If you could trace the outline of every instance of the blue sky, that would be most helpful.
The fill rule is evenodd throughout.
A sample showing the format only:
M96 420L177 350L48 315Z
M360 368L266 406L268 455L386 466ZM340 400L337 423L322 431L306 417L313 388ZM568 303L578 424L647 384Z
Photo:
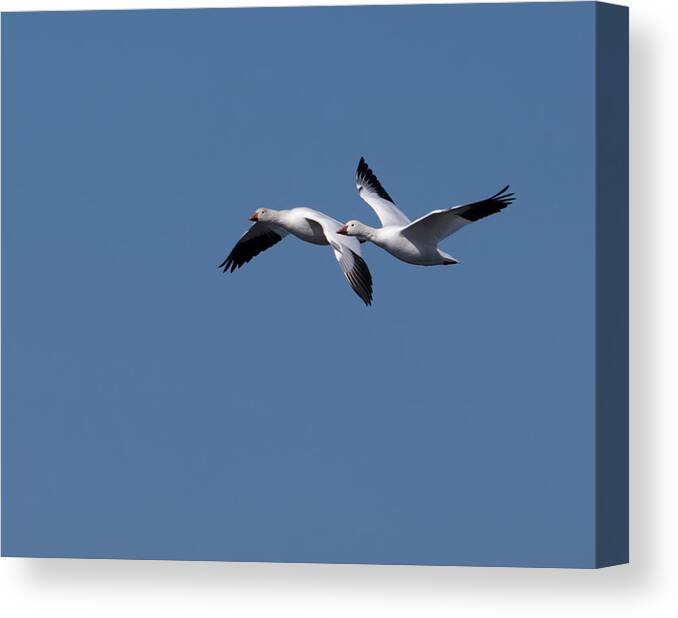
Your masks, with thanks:
M594 92L592 3L3 14L3 554L197 559L590 566L593 560ZM487 197L509 182L518 200L502 213L469 226L441 245L462 263L445 269L407 266L372 245L363 248L375 282L373 307L366 308L343 281L331 251L289 238L231 276L216 269L245 228L255 207L311 206L340 219L377 220L355 193L354 170L362 155L399 205L411 218L437 208Z

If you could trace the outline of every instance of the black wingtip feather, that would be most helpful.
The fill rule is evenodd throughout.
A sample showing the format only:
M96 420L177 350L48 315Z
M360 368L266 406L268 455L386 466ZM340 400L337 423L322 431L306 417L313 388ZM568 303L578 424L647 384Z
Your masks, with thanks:
M354 259L354 267L346 276L353 289L365 304L367 306L371 306L373 297L373 283L371 273L366 263L362 257L351 250L352 255Z
M223 271L221 272L227 273L232 267L234 263L232 255L232 251L227 258L219 265L219 268Z
M378 196L394 204L395 202L383 187L374 173L367 164L363 156L361 157L356 172L356 183L359 185L363 185L368 187L377 193Z
M504 187L499 191L493 195L490 199L496 198L500 196L500 195L504 193L508 190L510 185L507 185Z
M488 199L495 200L509 204L515 200L514 194L513 192L507 193L511 185L507 185Z
M485 200L469 205L460 216L469 221L476 221L490 215L498 213L515 201L515 193L506 193L509 189L510 185L506 186L489 198Z

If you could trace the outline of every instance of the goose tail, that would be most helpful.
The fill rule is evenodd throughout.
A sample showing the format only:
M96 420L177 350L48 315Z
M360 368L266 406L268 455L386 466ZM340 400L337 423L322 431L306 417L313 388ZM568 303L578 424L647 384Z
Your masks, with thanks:
M440 255L443 260L442 264L447 265L458 264L460 260L458 260L452 256L444 252L439 250Z

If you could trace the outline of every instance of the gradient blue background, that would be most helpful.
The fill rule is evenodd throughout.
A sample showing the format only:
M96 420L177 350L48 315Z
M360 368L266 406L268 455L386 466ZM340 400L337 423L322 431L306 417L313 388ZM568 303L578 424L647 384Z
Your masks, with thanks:
M4 555L550 566L594 565L594 10L593 3L8 14L2 15L3 537ZM246 217L257 207L313 206L342 219L377 220L355 193L354 169L363 154L398 204L413 217L436 208L485 197L509 182L519 198L507 211L466 228L442 244L462 264L425 269L398 262L372 245L363 251L375 278L375 306L366 309L345 283L329 250L288 239L231 276L215 268L249 224Z

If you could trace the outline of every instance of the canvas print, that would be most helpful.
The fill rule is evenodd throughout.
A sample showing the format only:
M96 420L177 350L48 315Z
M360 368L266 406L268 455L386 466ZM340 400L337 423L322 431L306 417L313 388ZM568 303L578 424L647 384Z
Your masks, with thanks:
M2 15L2 546L4 556L595 568L628 561L628 13L624 7L595 2L442 5L6 13Z

